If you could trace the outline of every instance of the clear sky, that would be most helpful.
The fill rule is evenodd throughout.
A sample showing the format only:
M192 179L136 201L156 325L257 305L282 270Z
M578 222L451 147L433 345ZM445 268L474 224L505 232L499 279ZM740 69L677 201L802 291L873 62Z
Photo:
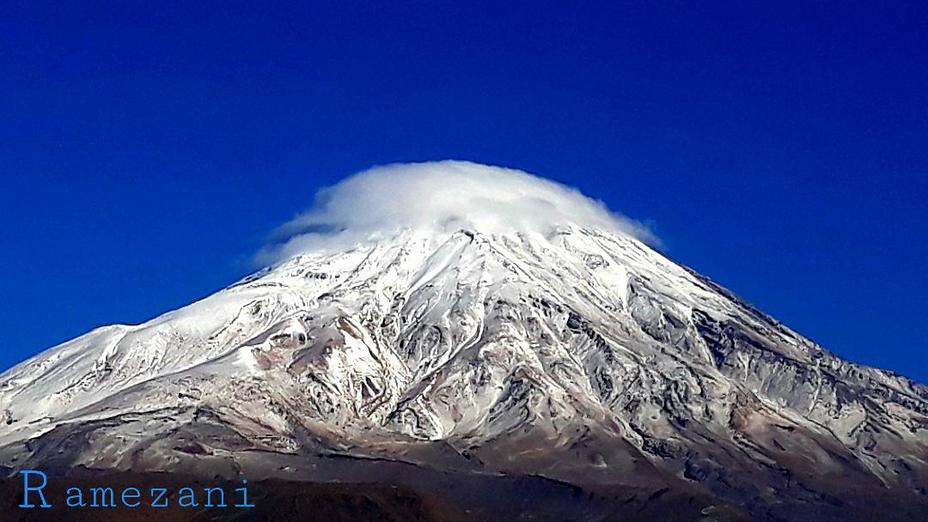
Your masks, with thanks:
M634 218L651 221L670 256L721 282L761 308L842 356L928 381L928 210L928 8L924 2L600 2L525 3L517 2L382 2L299 2L45 2L31 0L0 3L0 298L1 368L102 324L140 322L217 290L251 270L251 259L274 228L307 208L317 188L378 163L454 158L517 167L576 187Z

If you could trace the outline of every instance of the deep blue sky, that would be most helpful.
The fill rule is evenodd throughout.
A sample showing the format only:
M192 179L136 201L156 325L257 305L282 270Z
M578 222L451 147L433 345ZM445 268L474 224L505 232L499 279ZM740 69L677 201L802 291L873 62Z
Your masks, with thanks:
M316 189L376 163L453 158L522 168L570 184L635 218L652 221L671 256L714 278L786 323L845 357L928 381L928 274L928 9L919 2L764 2L686 3L562 2L559 8L532 2L449 3L419 2L383 8L361 2L245 7L237 2L41 2L30 0L0 4L0 255L0 368L102 324L139 322L208 294L250 271L250 259L274 228L308 206Z

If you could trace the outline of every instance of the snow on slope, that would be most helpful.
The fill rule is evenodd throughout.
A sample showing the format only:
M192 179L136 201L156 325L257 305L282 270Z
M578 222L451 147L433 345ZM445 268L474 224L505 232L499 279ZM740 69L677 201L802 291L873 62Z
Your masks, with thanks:
M46 352L0 375L0 442L21 460L69 457L68 463L100 467L177 466L166 441L184 429L212 454L236 455L235 448L248 447L292 455L319 447L359 455L405 458L440 467L444 461L430 454L410 455L436 441L488 469L546 475L571 482L624 483L649 473L665 473L738 499L790 495L820 502L825 478L840 477L847 491L881 489L928 496L928 388L894 374L846 362L746 304L712 282L671 261L623 231L556 222L551 226L509 230L415 226L379 232L374 238L298 254L205 299L141 325L103 327ZM196 436L206 419L235 435ZM83 441L62 446L60 440Z
M901 377L845 363L627 236L564 228L549 237L531 233L489 236L463 231L436 237L433 233L403 232L391 241L358 247L346 253L298 256L268 272L142 325L104 327L49 351L8 371L0 381L0 406L14 422L3 428L3 438L30 436L107 397L143 383L220 361L230 377L284 366L310 384L319 381L319 401L352 404L361 425L374 419L387 428L430 439L480 429L516 369L528 373L532 386L568 392L588 409L608 409L617 387L634 376L659 383L679 374L693 379L694 390L703 386L693 367L727 391L737 382L774 406L785 406L834 430L847 442L866 420L862 404L842 401L834 373L842 375L841 384L853 387L880 386L875 392L922 419L926 390ZM753 351L708 346L698 329L732 322L769 344ZM461 399L475 401L462 409Z

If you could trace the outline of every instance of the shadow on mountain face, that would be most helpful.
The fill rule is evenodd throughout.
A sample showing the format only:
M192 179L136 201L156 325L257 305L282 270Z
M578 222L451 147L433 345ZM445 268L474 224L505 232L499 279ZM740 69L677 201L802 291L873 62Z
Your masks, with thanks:
M329 483L265 480L248 483L249 500L255 507L204 508L203 488L224 488L229 507L240 500L235 488L241 487L242 483L161 473L101 472L76 468L66 476L50 477L44 495L53 508L23 509L23 479L16 475L0 480L0 508L3 521L143 521L147 522L170 521L190 522L199 521L429 521L542 520L743 520L735 509L723 506L706 508L703 500L664 489L653 492L615 491L613 499L538 477L524 477L509 479L490 478L477 485L464 483L460 492L426 492L405 486L377 483ZM113 488L117 507L91 508L91 490L97 487ZM142 491L140 507L131 508L120 505L120 492L132 486ZM191 508L178 506L180 488L193 487L201 507ZM80 488L89 507L71 509L65 505L70 488ZM151 488L166 488L167 508L153 508ZM30 496L32 504L40 504L36 493ZM558 504L558 509L551 509L552 501Z
M249 449L247 440L213 417L204 417L170 433L146 432L158 443L140 445L127 452L136 471L130 472L86 468L76 461L92 447L98 425L119 425L111 420L67 425L31 440L27 446L5 448L14 467L1 467L0 520L87 520L169 520L190 521L213 520L398 520L701 521L753 520L772 521L868 521L888 517L894 521L928 521L928 494L876 486L851 473L839 476L824 470L804 469L804 474L784 473L785 485L769 479L761 470L739 467L740 460L725 461L709 469L682 454L679 474L660 470L632 448L603 442L589 435L566 450L553 448L534 433L510 435L463 454L442 442L405 447L405 460L329 452L297 454ZM115 489L165 487L174 493L168 509L138 508L65 508L66 488L77 487L86 492L96 485ZM179 488L221 487L230 492L239 486L246 477L255 507L247 509L180 508L177 501ZM29 511L16 507L22 501L23 481L15 470L36 469L49 473L48 498L55 508ZM607 469L588 465L590 455L606 456L613 465ZM491 468L481 462L509 462L508 469ZM544 448L545 452L525 452L526 448ZM224 453L210 448L223 442ZM784 451L785 458L803 454ZM151 471L171 468L171 473ZM756 485L768 484L766 492Z
M850 502L820 503L783 502L777 506L739 506L684 487L638 488L614 486L582 487L537 476L480 475L447 473L390 462L362 462L351 459L337 465L346 475L349 468L369 477L365 482L358 481L358 473L341 482L317 482L271 478L248 481L248 499L255 507L244 508L234 507L241 500L242 481L207 475L147 472L118 472L80 468L51 470L44 493L52 508L22 509L24 479L9 468L0 469L6 478L0 480L0 521L141 521L148 522L173 521L470 521L521 520L565 521L738 521L742 520L797 521L872 521L884 514L894 520L922 521L928 513L923 504L890 503L878 490ZM92 488L113 488L116 507L91 508ZM205 488L223 488L227 508L205 508ZM120 493L127 488L139 488L142 504L134 509L120 504ZM81 508L67 507L68 488L79 488L88 506ZM181 507L179 501L182 487L194 490L199 507ZM153 488L165 488L167 508L152 508ZM40 504L37 495L31 494L31 503Z
M0 480L0 507L3 520L30 521L169 521L352 521L367 520L390 521L458 521L475 520L471 516L439 498L418 493L406 487L377 484L327 484L270 480L256 482L249 485L249 501L254 507L231 507L242 500L234 490L242 484L156 473L119 473L93 474L85 472L79 476L50 478L44 491L52 509L23 509L18 506L23 500L23 480L17 477ZM116 491L116 508L66 508L67 488L81 488L88 506L91 501L91 490L95 487L110 487ZM223 487L226 495L227 508L182 507L178 506L179 490L185 486L197 491L198 501L202 506L204 488ZM136 486L142 493L142 506L131 508L120 505L119 496L122 489ZM165 508L152 507L151 487L168 489L164 499L169 506ZM33 492L31 501L38 504L38 497Z

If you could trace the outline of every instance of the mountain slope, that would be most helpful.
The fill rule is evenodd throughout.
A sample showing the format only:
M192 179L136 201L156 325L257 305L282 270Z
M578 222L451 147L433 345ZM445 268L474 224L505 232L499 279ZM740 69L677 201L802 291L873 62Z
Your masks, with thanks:
M547 231L484 233L468 227L449 233L411 227L348 248L299 255L198 302L141 325L103 327L28 360L0 376L0 439L6 464L198 472L207 462L211 471L306 479L344 478L354 459L387 461L467 476L544 476L608 498L617 491L684 492L741 507L753 517L833 517L874 506L891 506L904 518L928 507L928 387L890 373L846 362L751 307L711 281L671 261L629 235L570 225ZM609 500L590 502L590 516L608 516Z

